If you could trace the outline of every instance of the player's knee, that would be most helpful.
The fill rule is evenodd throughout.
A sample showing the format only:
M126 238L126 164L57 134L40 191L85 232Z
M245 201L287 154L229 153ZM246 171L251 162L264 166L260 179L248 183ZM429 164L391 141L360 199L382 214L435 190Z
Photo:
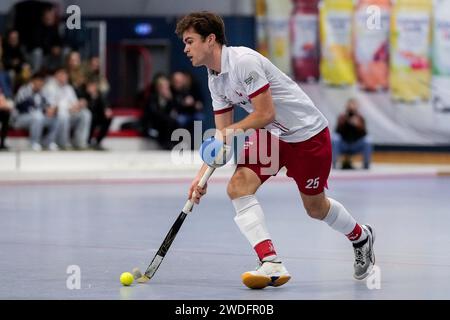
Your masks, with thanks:
M304 203L304 207L307 213L310 217L314 219L323 220L326 216L328 211L326 205L325 207L324 203L317 201L313 201L315 202L306 202Z
M227 193L230 199L234 199L247 195L245 186L246 184L246 179L245 175L241 172L236 172L232 177L229 182L227 188Z

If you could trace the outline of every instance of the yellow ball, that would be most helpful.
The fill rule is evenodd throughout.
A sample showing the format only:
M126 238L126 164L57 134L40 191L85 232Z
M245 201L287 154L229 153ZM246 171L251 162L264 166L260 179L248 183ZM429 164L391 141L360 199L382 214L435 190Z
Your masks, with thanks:
M120 281L124 286L128 286L132 284L134 280L133 275L129 272L123 272L120 277Z

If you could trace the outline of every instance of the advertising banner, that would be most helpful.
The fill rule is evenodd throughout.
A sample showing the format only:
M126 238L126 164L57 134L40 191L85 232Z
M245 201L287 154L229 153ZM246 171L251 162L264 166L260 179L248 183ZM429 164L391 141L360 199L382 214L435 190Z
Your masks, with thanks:
M318 7L318 0L295 0L295 5L291 17L290 26L291 24L291 51L293 72L295 80L303 82L308 81L318 81L320 73L319 71L320 53Z
M321 50L321 57L320 68L322 79L326 84L333 85L349 85L355 83L355 74L353 58L352 37L352 26L353 4L353 0L326 0L320 3L320 28Z
M358 81L361 89L372 91L383 90L388 89L389 67L389 41L390 19L390 0L360 0L355 11L354 18L354 56Z
M434 109L438 112L450 112L450 0L436 0L434 4L433 42L432 53L432 68L433 72L432 85L432 101Z
M291 75L290 38L289 40L289 21L292 5L290 0L266 0L267 10L267 22L269 54L270 59L279 69L288 74Z
M408 102L413 102L419 100L428 100L430 96L431 69L430 62L432 4L431 0L397 0L393 8L391 30L391 45L390 84L392 99Z

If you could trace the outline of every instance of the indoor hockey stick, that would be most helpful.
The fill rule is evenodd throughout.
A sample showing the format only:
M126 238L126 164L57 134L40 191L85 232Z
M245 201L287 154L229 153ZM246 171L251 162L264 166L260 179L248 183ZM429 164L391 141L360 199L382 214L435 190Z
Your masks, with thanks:
M133 274L139 283L144 283L148 281L152 278L162 262L170 247L175 238L187 215L187 214L191 212L194 204L193 197L194 199L195 194L193 194L192 198L187 200L187 201L181 212L169 231L160 247L155 256L150 263L143 276L137 268L133 269ZM212 174L214 172L215 168L209 166L205 172L199 182L197 186L204 187Z

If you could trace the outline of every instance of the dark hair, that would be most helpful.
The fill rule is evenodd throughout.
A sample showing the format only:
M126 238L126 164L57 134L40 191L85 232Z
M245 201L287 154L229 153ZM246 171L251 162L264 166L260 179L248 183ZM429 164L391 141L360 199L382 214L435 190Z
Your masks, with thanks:
M47 76L45 72L45 71L40 70L38 71L33 74L32 73L31 80L37 80L37 79L41 80L45 80L46 76Z
M67 71L65 67L61 65L58 65L50 71L50 74L54 75L59 72L63 71L67 73Z
M195 31L197 33L201 35L203 39L212 34L216 35L216 40L219 44L224 45L227 43L225 33L225 28L224 23L221 17L213 13L206 11L199 12L194 12L187 15L178 21L175 32L178 37L182 38L183 33L187 30L192 27Z
M86 86L88 84L90 84L94 83L98 85L99 81L98 77L94 75L92 75L88 77L87 78L85 82Z

